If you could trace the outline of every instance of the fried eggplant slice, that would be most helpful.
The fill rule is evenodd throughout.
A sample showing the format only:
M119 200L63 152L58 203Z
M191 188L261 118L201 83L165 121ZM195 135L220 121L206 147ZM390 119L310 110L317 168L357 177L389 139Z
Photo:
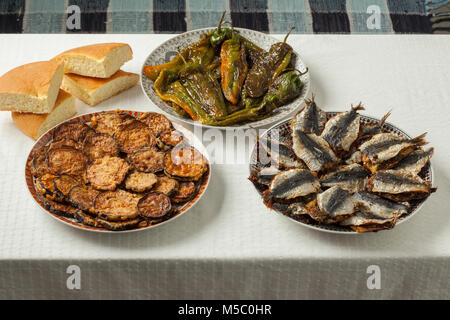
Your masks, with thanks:
M159 136L159 140L166 146L169 148L173 148L174 147L183 141L183 135L180 131L176 130L168 130L161 132Z
M84 177L86 168L88 161L87 159L81 151L73 148L65 147L56 149L50 150L47 155L47 161L48 167L50 172L56 175L61 175L66 174L75 177Z
M152 173L148 173L136 171L132 171L127 177L125 181L125 185L126 189L136 192L143 192L148 191L154 187L157 183L158 179L156 175Z
M327 116L325 112L317 106L314 100L314 94L311 99L305 99L306 107L304 108L291 119L290 125L292 132L299 130L305 133L313 133L317 135L321 134L324 128L327 121Z
M171 201L174 203L181 203L186 202L192 199L196 194L197 189L195 183L193 182L181 182L178 187L174 194L171 197Z
M276 199L282 199L287 200L305 196L312 193L319 191L320 187L320 183L318 178L309 171L304 169L289 169L278 174L274 176L270 184L269 188L270 196Z
M328 120L323 131L321 135L328 143L333 150L337 151L341 150L348 151L355 140L358 138L360 126L360 116L357 111L365 109L360 103L357 107L352 107L350 111L339 113L335 116Z
M96 227L100 227L100 224L97 218L90 215L80 210L81 211L76 212L74 216L74 217L78 222L88 226Z
M97 214L99 218L105 219L109 221L121 221L129 219L135 219L138 215L138 211L137 206L139 199L143 196L135 194L119 189L118 189L114 191L108 191L98 194L94 201L94 209Z
M55 189L56 193L62 197L68 197L70 191L74 186L79 185L79 181L72 177L68 175L64 174L53 179L54 191Z
M349 192L340 188L340 187L335 186L317 195L317 199L308 204L307 206L310 216L317 221L327 224L335 223L345 219L355 212L355 205L353 197Z
M72 139L68 138L62 138L64 139L59 139L61 140L51 142L49 146L49 151L53 149L57 149L63 147L68 147L80 150L82 149L82 147L79 143Z
M311 171L317 172L322 170L331 168L336 165L339 160L334 153L326 141L320 136L313 134L307 134L297 129L293 134L293 150L297 157L301 159Z
M418 149L414 151L404 158L393 167L392 170L396 170L403 171L407 172L411 174L419 174L423 167L428 163L431 158L433 154L434 150L433 148L429 148L428 150Z
M92 213L94 212L93 207L94 209L94 200L100 192L89 186L83 185L78 185L73 187L72 187L68 194L68 198L71 203L78 208L85 211Z
M368 183L369 174L361 165L357 164L353 164L340 167L335 171L329 173L320 178L320 182L322 186L327 187L339 186L341 188L351 193L354 193L363 190L367 187Z
M123 159L119 157L111 157L107 155L102 158L96 160L89 165L87 169L87 179L94 188L99 190L108 191L114 190L125 178L128 172L130 165Z
M137 204L139 215L146 219L160 219L169 213L172 209L171 201L169 197L162 193L152 192L147 194L139 200L138 204Z
M56 193L56 192L53 181L53 180L58 177L52 174L48 173L43 175L36 180L36 186L37 188L47 199L59 202L62 202L65 198Z
M178 181L169 177L163 176L159 177L158 176L158 180L155 186L152 191L162 193L168 196L171 196L177 190L179 185Z
M139 116L139 120L145 123L152 131L156 137L160 136L161 133L167 131L171 131L172 129L172 125L170 121L165 115L153 112L147 112L149 113L144 113L140 118Z
M140 172L153 173L159 172L164 170L164 166L165 152L158 151L155 147L144 147L139 149L135 150L129 154L127 158L130 163Z
M67 122L62 124L55 129L53 136L53 140L56 141L63 139L71 139L79 143L82 143L85 137L89 134L94 133L91 127L90 127L84 123L79 122L75 121L70 121L72 122Z
M271 159L278 167L283 168L307 168L303 161L299 159L288 145L287 143L278 141L278 140L272 137L268 138L265 137L260 139L259 141Z
M169 176L174 178L178 180L189 181L198 181L208 169L206 158L197 150L193 147L178 145L180 146L175 147L171 152L167 152L165 156L165 173Z
M120 124L117 130L114 135L114 139L115 139L118 145L120 150L125 153L129 153L137 149L147 146L151 147L156 145L156 138L150 128L142 122L137 120L132 120Z
M140 218L131 219L123 221L110 221L99 218L97 218L98 225L106 229L114 231L119 231L133 229L139 226L139 225L142 221L142 219Z
M388 170L386 171L379 172L370 177L368 189L372 192L376 193L385 198L400 202L416 199L422 199L427 197L430 193L435 191L436 189L432 188L431 183L425 181L417 175L413 175L403 171Z
M43 175L49 172L49 171L46 158L47 158L48 146L42 146L35 150L31 165L31 172L33 176L38 177Z
M113 157L117 157L119 154L119 148L114 138L109 135L105 133L96 133L87 137L84 141L82 149L85 155L92 161L103 157L107 155Z
M91 123L91 127L94 128L97 133L103 133L113 136L117 129L118 129L119 125L127 121L136 119L129 114L124 112L120 112L116 111L117 112L102 112L92 118Z
M82 211L69 204L57 202L49 199L44 196L38 192L37 194L39 199L41 200L44 205L45 208L51 212L60 216L66 217L69 218L75 218L76 214Z
M362 153L363 162L365 167L366 167L374 173L380 170L386 170L391 168L413 151L416 147L424 145L427 143L424 139L426 133L419 136L413 139L406 138L398 136L392 133L380 133L375 135L368 141L362 144L359 149Z

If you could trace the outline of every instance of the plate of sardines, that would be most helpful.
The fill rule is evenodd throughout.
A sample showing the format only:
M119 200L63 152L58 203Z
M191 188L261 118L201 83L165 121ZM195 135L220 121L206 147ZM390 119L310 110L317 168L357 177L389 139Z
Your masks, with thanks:
M201 143L189 130L159 113L116 110L85 114L68 120L51 129L40 138L33 147L27 159L25 171L26 182L31 195L43 210L59 221L80 229L101 232L125 232L149 229L163 224L181 215L197 203L205 192L210 178L210 166L205 149Z
M147 57L142 68L141 86L147 97L163 111L179 120L192 124L200 124L205 127L238 128L258 127L280 121L290 115L301 106L310 88L310 79L308 69L298 54L288 43L288 33L282 42L266 34L247 29L226 27L222 17L218 26L214 28L198 29L178 35L160 45Z
M360 233L391 229L397 224L406 220L416 213L429 195L437 190L433 187L431 161L433 148L425 149L425 133L413 138L397 127L386 122L390 111L381 120L358 113L365 108L360 104L343 112L326 112L317 106L313 98L306 101L306 106L291 119L282 122L269 129L259 137L250 159L250 179L261 196L265 205L276 212L313 229L335 233Z

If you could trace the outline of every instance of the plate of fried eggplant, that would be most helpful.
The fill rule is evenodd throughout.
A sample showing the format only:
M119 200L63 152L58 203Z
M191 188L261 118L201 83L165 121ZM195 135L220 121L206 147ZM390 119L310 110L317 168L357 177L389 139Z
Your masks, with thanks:
M206 190L210 177L210 166L204 147L190 131L161 114L152 112L135 112L124 110L116 110L85 114L68 120L51 129L36 142L28 157L25 170L26 182L30 193L42 209L56 219L79 229L102 232L122 232L142 230L155 227L170 221L184 213L199 201Z
M360 233L391 229L397 224L403 222L417 212L426 199L437 189L433 187L431 161L434 148L426 148L425 133L413 138L397 127L386 122L390 111L380 120L359 113L366 108L359 104L343 112L326 112L317 106L313 96L310 100L306 99L306 106L291 119L282 122L269 129L259 137L250 159L250 179L261 196L265 205L276 212L304 225L318 230L336 233Z
M247 128L268 125L279 121L295 112L302 104L310 89L310 79L308 69L298 54L289 44L289 32L282 42L266 34L247 29L226 27L222 17L217 27L194 30L175 36L159 46L148 56L143 65L141 75L141 86L147 97L163 111L179 120L192 124L199 124L206 127L235 128Z

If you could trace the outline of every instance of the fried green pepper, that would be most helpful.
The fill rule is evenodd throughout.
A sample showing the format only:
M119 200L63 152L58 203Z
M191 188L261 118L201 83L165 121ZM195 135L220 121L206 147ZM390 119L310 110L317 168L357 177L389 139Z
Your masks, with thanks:
M210 45L210 41L211 33L207 34L203 34L202 39L190 45L185 48L179 53L170 61L166 63L161 65L151 66L144 66L144 71L145 75L153 81L156 80L160 72L164 69L168 69L177 72L181 69L184 65L183 59L190 62L193 62L207 66L206 65L210 64L213 59L215 55L215 49Z
M185 62L185 66L180 70L179 75L180 81L190 95L202 108L207 115L212 118L217 117L224 116L228 114L226 105L218 81L207 71L205 67L200 64Z
M244 45L241 44L238 34L234 32L234 34L231 39L225 41L222 45L220 54L221 60L221 84L223 93L226 99L234 105L238 103L241 93L243 84L247 74L248 69L246 57L246 51Z
M229 28L222 28L223 21L226 11L224 11L217 27L212 33L210 37L210 43L213 48L217 48L227 39L231 38L232 34L232 30Z
M177 105L185 111L193 120L202 122L203 123L208 120L208 116L201 106L192 98L186 88L182 85L178 79L178 74L175 72L167 69L163 69L156 80L154 85L155 91L160 98L165 101L171 102Z
M227 116L213 119L206 124L220 126L227 126L242 122L255 121L263 119L269 116L272 112L276 108L291 101L300 95L303 84L300 78L302 73L298 74L294 71L289 71L283 73L273 82L268 91L258 106L240 110Z
M254 98L259 97L265 94L272 83L277 77L289 64L293 50L291 46L286 43L287 37L289 36L290 32L285 37L283 42L278 42L272 45L269 51L258 60L252 67L248 73L245 83L245 87L249 96Z

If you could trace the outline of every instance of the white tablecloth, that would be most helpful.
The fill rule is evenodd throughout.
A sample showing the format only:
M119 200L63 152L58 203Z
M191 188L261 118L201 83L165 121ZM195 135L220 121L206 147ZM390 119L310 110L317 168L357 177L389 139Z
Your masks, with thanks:
M394 109L389 121L414 136L428 131L427 139L435 149L433 161L435 185L440 189L426 201L421 211L410 220L390 231L359 235L336 235L310 230L268 210L248 180L248 165L242 164L213 166L211 182L206 194L197 206L180 218L156 229L128 234L100 234L73 229L44 214L29 195L25 184L24 165L33 141L16 129L8 112L0 112L0 298L138 298L194 298L220 299L231 298L297 299L436 298L450 298L450 216L449 208L450 179L450 36L387 36L291 35L290 42L309 66L317 103L326 110L343 110L360 101L367 107L365 114L381 117L389 108ZM170 35L4 35L0 37L0 74L20 64L51 58L58 53L69 48L96 42L127 42L132 46L135 58L122 69L138 73L146 56ZM120 108L124 109L158 111L137 86L93 108L77 102L79 113ZM81 290L69 290L66 285L68 265L78 265L81 271ZM369 265L379 266L381 274L381 289L370 290L367 285Z

